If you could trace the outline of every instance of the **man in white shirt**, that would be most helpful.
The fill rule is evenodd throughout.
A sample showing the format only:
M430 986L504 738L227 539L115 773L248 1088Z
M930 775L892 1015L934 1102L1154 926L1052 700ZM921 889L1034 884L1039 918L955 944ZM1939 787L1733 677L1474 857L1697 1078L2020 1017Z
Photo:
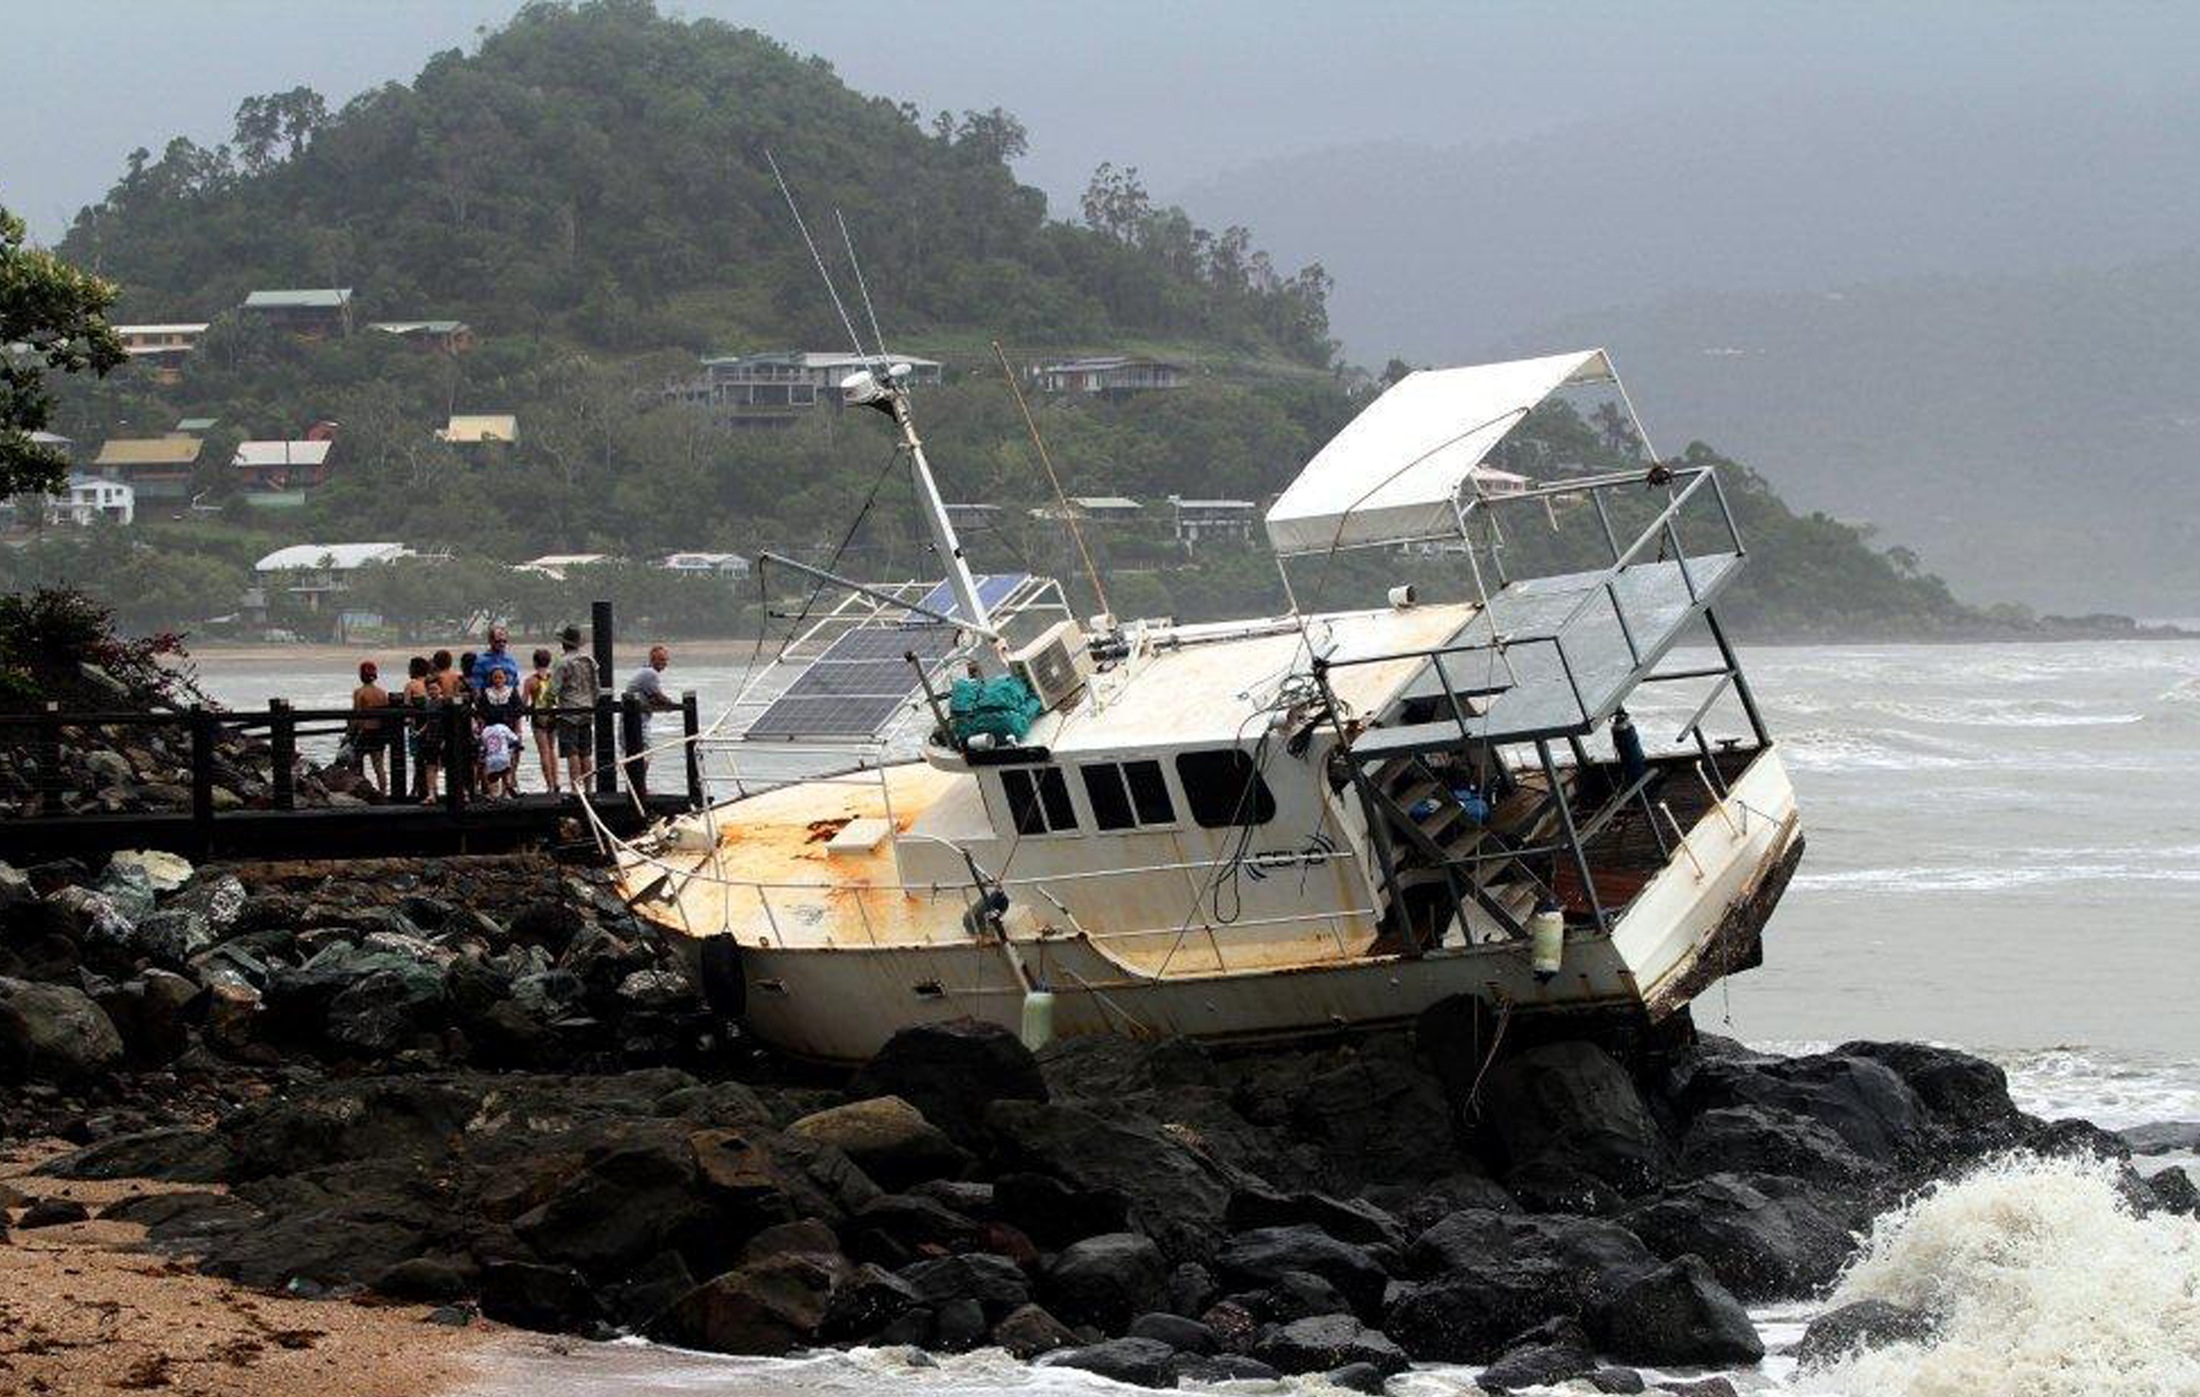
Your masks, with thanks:
M652 715L657 712L678 710L681 704L666 696L660 675L669 664L669 649L661 644L650 648L647 664L636 672L625 688L623 697L635 702L625 706L625 767L630 788L637 799L647 798L646 770Z

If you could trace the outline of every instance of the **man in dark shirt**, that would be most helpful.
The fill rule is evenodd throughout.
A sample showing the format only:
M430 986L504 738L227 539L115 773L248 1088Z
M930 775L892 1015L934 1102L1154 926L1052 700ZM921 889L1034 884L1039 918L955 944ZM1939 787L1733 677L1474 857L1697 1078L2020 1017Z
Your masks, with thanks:
M669 649L657 644L649 652L647 664L637 671L624 690L623 698L631 701L622 705L625 715L624 745L627 755L624 763L630 788L637 799L646 798L646 773L651 717L656 712L676 710L681 706L665 694L660 675L669 664Z

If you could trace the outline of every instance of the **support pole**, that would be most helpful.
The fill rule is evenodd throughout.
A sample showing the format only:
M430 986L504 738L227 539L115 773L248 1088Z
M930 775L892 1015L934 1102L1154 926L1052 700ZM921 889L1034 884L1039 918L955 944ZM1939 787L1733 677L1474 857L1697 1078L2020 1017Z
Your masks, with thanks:
M1606 927L1605 917L1587 858L1577 833L1571 810L1560 776L1552 758L1548 741L1539 738L1535 744L1539 759L1557 806L1563 832L1597 928L1601 931Z
M693 690L682 691L681 704L685 773L691 809L702 810L706 804L699 750L697 745L700 729L698 697Z
M271 697L269 705L272 799L275 810L288 811L295 809L295 785L297 752L294 709L288 701Z
M618 784L612 695L616 684L614 643L615 623L613 604L606 599L591 603L591 638L600 689L593 720L594 731L596 791L602 797L616 796Z
M1706 624L1720 652L1722 660L1732 677L1737 695L1759 746L1769 746L1771 741L1749 684L1723 628L1711 608L1705 607L1703 613Z

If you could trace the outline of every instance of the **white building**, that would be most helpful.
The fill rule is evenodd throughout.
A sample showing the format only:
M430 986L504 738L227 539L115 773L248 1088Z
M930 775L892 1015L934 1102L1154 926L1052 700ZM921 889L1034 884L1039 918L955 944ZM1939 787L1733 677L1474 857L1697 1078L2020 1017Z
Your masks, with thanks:
M95 476L74 474L69 477L65 491L49 498L46 509L47 521L51 524L66 523L85 527L103 518L125 526L134 522L135 492L130 484Z
M1179 388L1185 383L1186 371L1181 365L1146 357L1111 355L1066 360L1043 364L1031 371L1031 379L1040 390L1050 392L1074 392L1119 397L1141 392Z
M1204 543L1227 542L1237 545L1250 545L1259 507L1253 501L1229 499L1189 499L1172 495L1169 499L1174 511L1173 525L1176 540L1189 550Z
M516 565L513 570L532 572L562 581L571 569L592 567L615 561L611 555L599 553L569 553L544 555Z
M751 561L738 553L687 551L669 554L657 565L665 570L689 574L714 574L731 579L747 578L751 571Z
M412 550L396 542L328 544L306 543L288 546L266 555L255 564L255 572L265 587L276 587L304 598L310 610L319 611L327 597L349 590L351 575L363 567L386 564L415 556Z
M838 406L841 400L838 386L850 376L881 363L877 357L841 352L806 352L787 351L703 358L698 377L667 388L666 397L708 410L722 420L766 420L780 418L824 404ZM888 362L910 368L904 383L914 386L933 386L942 382L941 362L896 354Z

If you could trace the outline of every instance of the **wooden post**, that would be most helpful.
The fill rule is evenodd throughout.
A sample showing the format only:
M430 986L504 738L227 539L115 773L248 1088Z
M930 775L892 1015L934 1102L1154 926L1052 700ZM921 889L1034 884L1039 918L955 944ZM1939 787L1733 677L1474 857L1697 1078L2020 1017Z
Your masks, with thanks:
M392 721L391 716L405 712L400 702L394 700L382 709L370 711L379 715L377 729L386 745L389 801L404 803L409 797L406 744L409 725L401 716Z
M214 775L214 752L218 731L216 716L202 705L193 704L189 712L191 739L191 810L196 855L202 859L210 855L213 846L214 822L213 797Z
M591 605L591 640L601 693L595 712L596 786L599 796L615 796L618 789L618 771L612 696L616 693L615 660L615 619L612 602L600 599Z
M463 816L466 792L471 779L472 765L470 728L464 721L467 712L457 701L446 699L437 715L443 726L444 773L446 784L445 804L449 815L455 821Z
M692 689L682 692L681 702L685 772L691 809L701 810L705 804L699 749L697 745L700 730L698 697Z
M288 701L273 697L269 702L273 805L276 810L289 811L295 808L296 735L294 710Z
M647 745L639 697L624 693L620 699L620 732L623 755L622 768L626 773L628 790L639 799L647 793L646 758L640 755ZM632 767L623 766L625 762L637 763Z
M62 807L59 703L49 701L45 706L37 730L37 759L40 776L40 810L42 815L53 816L63 813Z

